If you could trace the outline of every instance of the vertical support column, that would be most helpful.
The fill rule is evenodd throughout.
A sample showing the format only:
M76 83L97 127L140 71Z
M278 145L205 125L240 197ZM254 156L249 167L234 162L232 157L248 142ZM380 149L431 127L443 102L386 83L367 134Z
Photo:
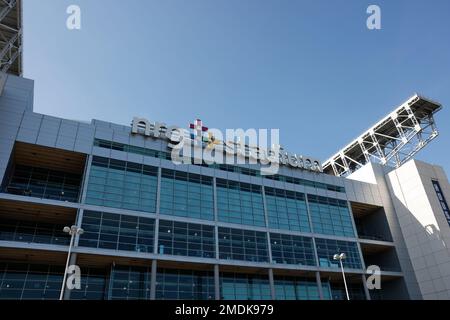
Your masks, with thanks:
M268 268L269 283L270 287L271 295L272 300L275 300L276 296L275 289L274 279L273 270L271 267L269 270Z
M308 221L309 219L310 232L312 233L314 232L312 219L311 214L310 208L309 206L308 195L305 191L304 196L305 194L305 203L307 211Z
M154 245L153 252L156 256L158 253L158 247L159 229L159 218L155 219L154 240Z
M319 296L320 300L324 300L323 290L322 285L320 274L321 273L317 271L316 273L315 271L316 281L318 288Z
M215 300L219 300L221 299L220 292L220 273L219 266L220 265L216 264L214 266L214 274L215 292Z
M313 249L315 257L316 262L316 266L319 266L320 268L319 258L318 256L316 242L314 236L312 239L313 247Z
M369 291L367 287L367 280L365 275L363 274L361 275L364 289L366 297L366 300L371 300L370 292Z
M92 156L90 154L86 157L82 180L80 186L80 190L79 201L81 204L85 203L85 198L86 200L89 178L89 173L91 169L92 160ZM83 218L84 210L79 208L76 215L75 220L73 223L75 225L79 228L81 228ZM63 300L70 300L71 291L67 287L67 278L64 285L64 289ZM72 252L69 261L69 266L76 265L77 257L76 253ZM80 236L79 234L76 234L73 240L73 248L77 247L79 242ZM81 270L82 275L84 270ZM67 226L71 228L71 225ZM65 269L64 272L68 272Z
M82 224L83 217L84 213L84 209L77 209L78 213L76 218L75 225L79 228L81 228ZM80 237L81 235L77 234L75 237L74 242L74 247L77 247L79 243Z
M216 177L213 177L213 198L214 216L214 220L217 224L218 220L218 215L217 198L217 192L216 181Z
M265 217L265 221L266 227L265 225L266 232L267 244L269 259L269 263L272 263L273 260L272 259L271 242L270 237L269 224L267 208L266 201L265 192L265 188L263 184L261 187L263 203L263 208Z
M347 200L347 207L349 211L350 216L352 224L352 227L354 231L354 237L357 238L358 238L358 234L355 220L354 219L354 215L352 210L350 201Z
M89 174L91 170L92 162L92 155L88 155L86 158L83 179L81 184L80 189L81 194L79 199L80 199L81 204L84 204L86 199L89 180ZM81 228L84 213L84 209L78 209L76 219L73 223L79 228ZM74 247L77 247L79 242L80 237L81 236L77 234L75 237L74 242Z
M86 199L90 173L92 164L92 155L88 155L86 159L86 162L84 171L84 175L82 183L80 187L81 189L81 198L80 196L81 203L83 203L84 204Z
M216 260L219 260L219 246L218 223L218 213L217 198L217 194L216 177L213 177L213 202L214 214L215 230L215 256ZM215 295L215 300L219 300L221 299L220 288L220 272L219 265L215 263L214 268L214 273Z
M219 245L218 226L218 216L217 197L216 177L213 177L213 203L215 230L215 257L218 261L219 259Z
M157 260L153 259L155 260L152 260L151 269L151 281L150 294L150 298L151 300L155 300L156 296L156 288L157 270Z
M114 281L114 277L115 261L113 261L111 265L109 276L109 279L107 289L107 293L106 300L112 300L112 290Z
M156 215L160 216L159 215L160 211L160 204L161 188L161 184L162 168L158 166L157 186L157 190L156 205Z
M157 185L157 189L156 210L156 217L155 221L154 238L154 245L153 252L155 255L158 254L158 250L159 230L159 222L160 216L159 218L160 212L160 200L161 178L162 170L160 166L158 169Z

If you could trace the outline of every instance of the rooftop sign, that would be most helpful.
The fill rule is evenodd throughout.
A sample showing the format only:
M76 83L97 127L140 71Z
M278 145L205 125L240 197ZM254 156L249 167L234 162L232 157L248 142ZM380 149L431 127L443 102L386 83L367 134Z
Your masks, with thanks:
M198 119L189 127L192 131L176 126L171 126L158 122L151 122L144 118L135 117L132 122L131 133L143 135L143 136L168 140L168 148L172 150L172 160L178 164L191 164L193 159L195 164L204 162L208 164L261 164L261 174L276 174L280 165L317 172L323 172L321 163L318 159L290 153L283 150L279 144L279 129L270 129L270 144L267 129L254 130L226 129L226 139L221 131L217 129L210 129L204 126L202 121Z

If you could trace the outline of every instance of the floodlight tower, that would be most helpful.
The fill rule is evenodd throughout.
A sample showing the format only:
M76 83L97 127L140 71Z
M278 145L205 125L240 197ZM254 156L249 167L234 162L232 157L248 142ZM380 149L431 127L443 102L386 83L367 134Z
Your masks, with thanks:
M0 0L0 72L7 73L19 76L22 76L22 30L22 0Z

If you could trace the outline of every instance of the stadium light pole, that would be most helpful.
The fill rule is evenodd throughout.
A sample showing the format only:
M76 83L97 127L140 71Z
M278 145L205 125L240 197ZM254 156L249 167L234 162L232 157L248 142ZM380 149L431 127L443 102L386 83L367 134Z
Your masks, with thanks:
M338 260L340 263L340 265L343 277L344 284L346 293L347 300L350 300L349 294L347 286L345 274L343 266L343 262L342 261L346 258L346 254L345 253L341 253L339 254L335 254L333 257L334 260Z
M83 229L73 225L72 227L68 227L68 226L64 227L63 231L71 236L70 242L67 259L65 268L64 273L62 286L59 300L63 300L65 285L66 285L67 273L70 261L71 253L74 241L76 235L80 235L84 233Z

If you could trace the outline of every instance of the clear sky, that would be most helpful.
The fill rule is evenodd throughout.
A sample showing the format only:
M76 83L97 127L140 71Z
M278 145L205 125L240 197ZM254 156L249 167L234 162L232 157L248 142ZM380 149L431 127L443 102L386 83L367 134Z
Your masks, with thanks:
M442 165L450 175L450 10L450 0L398 0L394 1L336 0L126 0L24 0L24 76L35 80L35 111L70 119L87 120L94 118L129 125L134 115L185 127L196 118L201 118L206 126L222 129L231 128L280 128L281 144L291 152L326 159L416 92L443 103L444 109L435 117L441 135L415 158ZM79 32L66 29L66 9L71 3L81 7L82 28ZM380 5L382 15L382 29L369 31L366 26L367 8L371 4Z

